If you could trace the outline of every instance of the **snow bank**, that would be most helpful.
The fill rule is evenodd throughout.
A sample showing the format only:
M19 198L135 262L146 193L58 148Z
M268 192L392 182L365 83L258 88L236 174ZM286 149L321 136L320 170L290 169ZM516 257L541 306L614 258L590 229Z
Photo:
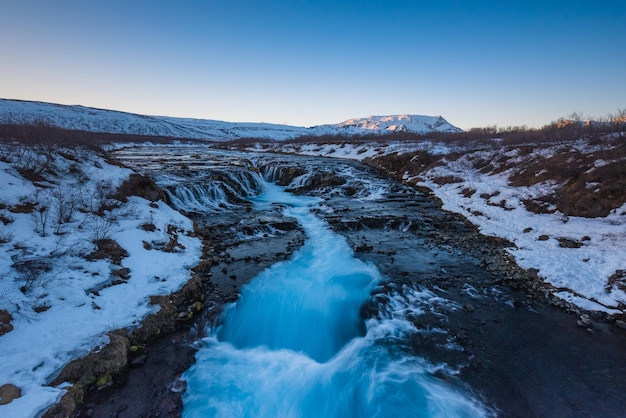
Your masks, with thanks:
M461 160L436 168L427 173L427 179L417 183L433 190L435 195L442 200L444 209L461 214L479 227L483 234L505 238L514 243L517 247L509 250L521 267L538 269L540 274L549 283L560 290L556 295L587 310L602 311L611 314L623 313L620 304L626 304L626 292L608 283L608 278L618 270L626 270L626 206L615 210L605 218L568 217L557 211L552 214L537 214L526 210L521 200L549 194L552 188L552 184L541 184L530 187L514 187L509 185L506 173L495 175L483 174ZM458 183L438 184L432 180L444 176L454 176L464 180ZM566 239L582 244L579 248L562 247L560 239ZM461 191L470 189L476 191L469 197Z
M70 361L86 354L95 347L108 341L107 332L119 328L133 326L155 309L149 302L149 295L169 294L180 288L190 278L190 270L198 261L201 250L201 241L190 236L194 226L190 220L161 202L155 204L136 196L129 197L127 202L98 216L97 211L108 193L129 177L131 170L109 164L96 154L81 150L67 150L66 157L56 154L43 162L49 167L40 173L46 179L33 182L24 178L15 168L25 162L21 156L3 147L4 159L0 164L0 214L10 222L0 226L7 242L0 244L0 308L12 314L14 329L0 337L0 354L3 364L0 370L0 384L11 383L21 388L22 397L0 407L0 417L33 417L57 401L64 392L63 387L50 387L46 384ZM111 238L129 253L117 266L108 259L87 260L85 256L95 250L94 239ZM178 241L177 253L144 247L144 241L156 248L169 241L173 234ZM114 285L112 271L124 268L129 268L130 278ZM37 203L31 213L23 213L17 209L26 203ZM64 207L66 219L58 223L59 213ZM44 228L42 215L48 215ZM153 228L141 228L146 224L152 224Z

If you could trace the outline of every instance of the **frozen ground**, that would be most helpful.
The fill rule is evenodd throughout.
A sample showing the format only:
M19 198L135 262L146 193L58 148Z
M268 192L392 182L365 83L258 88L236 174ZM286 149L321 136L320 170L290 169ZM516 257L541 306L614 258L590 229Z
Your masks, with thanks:
M608 279L612 276L620 278L620 272L626 272L626 206L613 210L609 216L600 218L568 217L557 211L551 214L538 214L528 211L522 203L523 199L537 197L549 193L554 184L547 182L529 187L516 187L509 185L507 171L496 174L482 172L474 168L470 161L464 157L447 160L444 156L463 149L429 142L416 143L397 143L384 144L276 144L273 149L291 153L326 156L360 160L379 157L396 153L400 154L418 151L426 151L432 155L443 156L443 165L437 166L417 175L404 174L403 181L430 188L443 203L445 209L462 215L478 226L483 234L509 239L516 247L508 249L522 267L537 269L546 282L554 286L553 294L586 310L605 312L609 314L623 314L626 310L626 294L618 281ZM563 239L575 242L578 248L570 248L562 246ZM436 180L447 177L455 178L454 182L445 183ZM498 152L496 147L489 150L473 151L493 154ZM536 152L549 153L554 152L549 148L538 148Z
M0 385L13 384L21 389L22 397L0 407L0 416L17 418L34 416L57 401L64 392L63 385L55 388L46 385L66 363L107 342L107 331L132 326L155 309L148 296L173 293L190 278L190 270L200 257L201 242L188 234L194 230L191 221L161 202L152 203L137 196L129 196L126 202L112 201L109 197L132 171L111 164L93 152L77 149L45 152L2 146L0 162L0 309L11 314L13 330L0 337ZM118 243L128 254L116 263L110 258L87 257L97 249L94 240L109 239ZM173 249L165 249L172 240L179 242Z

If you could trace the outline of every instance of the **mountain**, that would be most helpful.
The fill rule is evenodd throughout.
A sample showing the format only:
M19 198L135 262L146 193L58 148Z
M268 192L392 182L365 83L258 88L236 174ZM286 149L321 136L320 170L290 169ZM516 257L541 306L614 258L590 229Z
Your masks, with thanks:
M264 123L245 123L198 119L140 115L120 111L106 110L75 105L63 105L50 103L4 99L0 99L0 123L30 123L43 121L65 129L123 134L201 139L220 141L244 138L264 138L278 140L283 140L306 135L338 135L378 134L402 131L421 133L436 132L461 132L442 117L411 115L383 116L371 116L367 118L350 119L338 124L321 125L308 128L294 126Z
M338 124L330 125L323 125L313 128L320 131L327 129L331 132L336 131L350 135L371 133L378 134L394 132L412 132L422 134L432 132L462 132L462 130L452 125L440 116L408 115L393 115L391 116L370 116L366 118L359 118L349 119Z

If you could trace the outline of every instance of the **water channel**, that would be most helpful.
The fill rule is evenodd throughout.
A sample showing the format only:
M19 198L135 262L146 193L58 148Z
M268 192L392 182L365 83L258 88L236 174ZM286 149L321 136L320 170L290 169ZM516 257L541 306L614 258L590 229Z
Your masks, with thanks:
M344 238L331 231L327 224L309 211L320 201L316 198L289 194L278 186L265 181L263 193L251 199L258 210L266 211L280 206L286 216L296 218L306 233L306 242L289 260L277 263L264 271L243 288L240 299L225 309L222 322L203 340L194 366L183 375L188 383L183 399L183 417L471 417L485 416L485 409L475 400L435 376L437 367L420 358L405 353L394 343L403 338L403 329L411 327L409 323L393 316L364 320L359 310L382 278L376 267L357 259Z

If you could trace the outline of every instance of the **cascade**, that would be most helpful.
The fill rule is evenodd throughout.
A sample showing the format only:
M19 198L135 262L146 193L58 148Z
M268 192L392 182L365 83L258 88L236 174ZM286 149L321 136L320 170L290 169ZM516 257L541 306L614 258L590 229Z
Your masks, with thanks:
M376 268L357 259L343 237L333 233L325 223L309 211L320 199L288 194L276 185L267 183L263 194L251 199L259 209L268 211L280 206L286 216L296 217L307 234L306 242L290 259L271 266L244 287L240 299L225 310L221 325L210 331L210 336L204 339L196 357L196 363L183 375L188 383L183 398L183 417L473 417L487 415L482 405L455 387L433 376L437 367L398 349L404 329L410 327L409 321L401 315L405 310L401 306L385 317L363 321L359 310L382 277ZM265 171L266 177L280 175L278 168ZM420 294L425 299L432 295Z
M211 175L192 181L179 182L169 181L169 185L164 187L169 199L176 208L188 211L197 211L218 210L229 205L244 203L248 197L258 194L263 188L261 176L255 171L243 168L226 170L214 170L209 173Z

